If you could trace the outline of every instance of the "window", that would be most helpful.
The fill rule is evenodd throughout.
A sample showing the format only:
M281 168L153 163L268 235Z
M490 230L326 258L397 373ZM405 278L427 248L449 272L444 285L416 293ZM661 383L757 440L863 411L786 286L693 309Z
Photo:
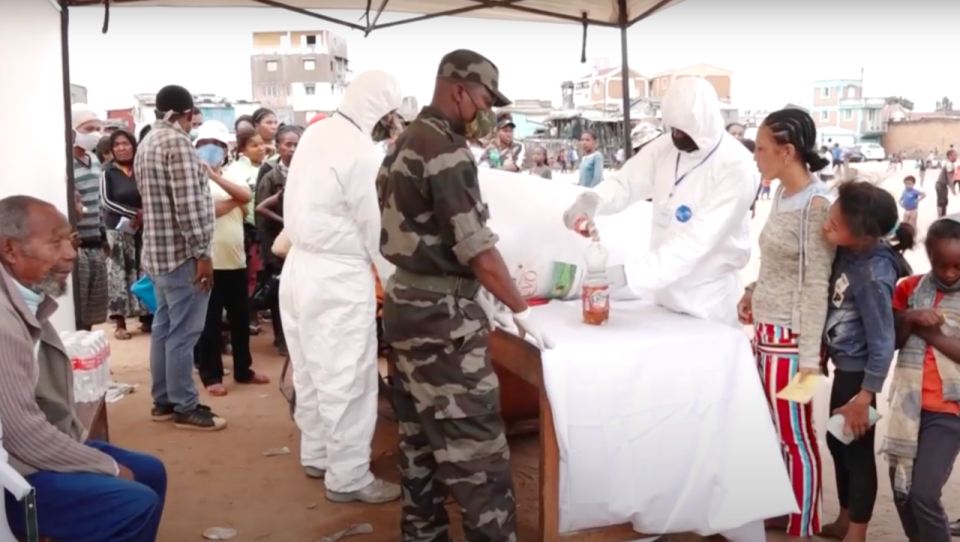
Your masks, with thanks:
M309 35L307 36L306 37L306 45L311 47L316 45L316 36L314 35Z
M855 87L851 86L850 86L846 88L846 97L849 98L854 98L855 96Z
M871 121L875 121L876 119L876 115L877 111L872 109L868 111L868 120Z
M269 96L267 97L272 97L277 95L277 90L276 85L272 84L268 84L263 86L264 95Z
M277 61L275 60L267 60L266 65L267 71L272 72L278 71L277 70Z
M820 92L820 94L821 98L825 99L830 97L830 90L832 90L828 87L821 87Z
M314 84L306 84L304 85L305 93L306 95L310 95L311 96L316 94L316 85Z
M844 121L848 121L853 120L853 111L849 109L843 111L843 119Z
M304 70L311 71L315 70L315 61L311 59L312 60L304 60L303 63Z
M823 110L821 111L820 112L820 119L823 123L829 120L829 111Z

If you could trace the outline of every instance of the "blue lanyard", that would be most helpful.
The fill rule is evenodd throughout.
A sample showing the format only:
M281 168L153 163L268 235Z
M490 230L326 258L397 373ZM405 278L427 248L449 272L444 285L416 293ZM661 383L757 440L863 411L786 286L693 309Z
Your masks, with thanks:
M669 197L672 198L677 186L684 180L685 180L688 175L701 166L714 154L719 147L723 139L722 137L712 150L697 164L681 176L678 175L679 171L679 164L681 156L681 151L678 151L675 167L675 181Z

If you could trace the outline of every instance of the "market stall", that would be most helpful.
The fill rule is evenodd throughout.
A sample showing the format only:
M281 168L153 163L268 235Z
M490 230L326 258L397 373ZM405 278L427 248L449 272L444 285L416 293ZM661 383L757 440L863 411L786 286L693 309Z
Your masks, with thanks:
M746 337L739 330L667 311L642 301L614 303L609 323L602 327L583 325L578 302L554 302L536 309L558 344L554 350L543 351L500 329L491 339L491 356L500 371L507 371L539 390L541 430L540 521L543 542L622 542L650 535L695 531L705 535L720 533L733 542L765 541L762 520L795 511L796 505Z

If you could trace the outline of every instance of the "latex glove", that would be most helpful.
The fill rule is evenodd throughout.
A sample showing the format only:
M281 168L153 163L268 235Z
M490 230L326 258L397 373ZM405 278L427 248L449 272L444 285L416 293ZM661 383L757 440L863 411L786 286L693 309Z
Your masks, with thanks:
M594 280L602 282L606 282L609 286L609 292L613 293L627 286L627 280L625 272L625 267L622 265L610 266L599 272L587 272L584 277L584 281L589 281Z
M594 220L600 201L599 195L592 191L588 191L581 194L570 208L565 211L563 215L563 219L565 226L569 229L586 237L597 237L596 228L594 224Z
M520 313L513 313L513 319L520 331L531 336L542 349L552 349L555 343L544 333L534 317L529 307Z
M498 303L489 292L485 290L481 290L477 295L475 300L485 313L489 321L491 330L499 327L508 329L512 329L512 320L506 308Z

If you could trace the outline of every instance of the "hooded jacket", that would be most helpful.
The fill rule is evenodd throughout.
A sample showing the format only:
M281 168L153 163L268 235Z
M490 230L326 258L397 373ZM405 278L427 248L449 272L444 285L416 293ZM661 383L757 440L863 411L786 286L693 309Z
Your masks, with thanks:
M699 149L690 153L678 151L669 136L658 137L646 145L619 170L605 179L595 190L600 197L599 215L615 214L640 201L653 200L653 217L649 253L625 264L628 287L638 296L652 292L655 301L667 309L737 326L736 305L742 293L738 274L749 262L751 242L749 234L749 211L759 186L759 175L751 155L737 139L726 133L716 93L710 84L699 78L683 78L674 84L663 101L662 114L665 127L681 130L695 141Z
M837 370L848 372L865 372L862 388L880 394L894 355L895 345L894 312L892 302L893 293L898 279L909 276L910 270L901 256L888 243L880 243L869 252L855 253L842 248L837 250L831 278L829 307L824 332L827 353Z
M293 249L324 254L330 257L366 259L369 265L371 255L379 252L380 216L375 183L381 160L371 136L373 128L382 117L400 106L402 99L399 82L389 73L374 70L358 74L347 89L337 112L323 121L309 126L301 139L290 166L284 193L284 228L292 243Z

